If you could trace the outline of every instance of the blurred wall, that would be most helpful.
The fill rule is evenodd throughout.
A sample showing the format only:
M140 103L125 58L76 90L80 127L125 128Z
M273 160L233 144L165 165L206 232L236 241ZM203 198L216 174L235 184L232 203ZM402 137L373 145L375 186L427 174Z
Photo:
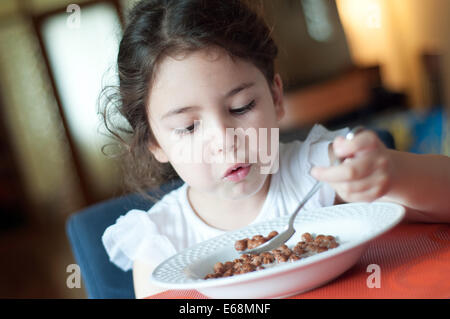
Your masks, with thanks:
M63 219L69 214L89 204L83 194L85 181L80 180L79 169L73 155L58 106L45 62L31 17L66 7L73 2L80 5L91 1L49 0L1 0L0 5L0 41L2 45L0 49L0 89L4 107L0 111L5 119L12 137L12 145L19 165L25 191L36 212L36 216L45 222L54 219ZM264 1L269 19L278 26L275 35L280 42L280 57L277 61L286 80L293 79L292 85L305 84L317 80L322 80L337 74L352 64L342 28L340 24L335 4L327 0L319 1L332 29L328 38L312 39L310 25L302 12L306 6L297 0L287 0L282 2ZM98 164L97 176L87 176L95 201L120 194L121 180L111 160L99 158L104 164ZM127 11L137 0L120 0L123 11ZM92 163L96 156L91 156L88 161ZM308 1L310 9L315 10L311 5L312 1Z
M54 0L28 0L24 1L2 0L0 4L0 72L0 91L1 103L0 114L10 134L14 157L18 164L22 183L26 197L23 201L29 201L32 211L32 217L44 223L63 220L70 214L88 204L83 196L79 177L70 148L50 78L31 17L49 11L65 7L74 1ZM94 201L114 196L119 192L121 179L117 177L116 163L106 159L101 159L105 168L101 172L103 179L90 181L95 187ZM77 5L89 1L76 1Z
M352 57L356 64L361 65L381 64L382 68L382 76L384 84L388 87L395 90L404 91L408 94L410 105L416 109L424 109L431 105L431 94L427 76L428 76L420 56L424 53L433 53L442 54L443 62L442 73L444 84L446 105L450 105L450 38L447 33L450 28L450 0L336 0L338 8L351 51Z
M272 28L272 35L278 46L279 52L276 62L277 70L282 75L285 91L291 91L336 77L353 67L353 63L342 26L339 17L335 2L327 0L285 0L281 1L261 0L268 25Z
M285 43L281 45L281 56L291 56L292 64L279 64L288 79L298 77L298 83L303 84L317 76L314 72L322 72L322 78L336 74L352 64L366 66L381 63L383 82L387 87L408 93L411 105L418 109L430 106L430 88L420 56L425 51L443 53L444 61L443 73L447 105L450 100L450 39L447 34L449 26L450 0L340 0L323 0L331 8L337 8L343 27L340 26L336 12L331 11L330 18L334 33L329 40L319 41L306 37L298 39L306 34L307 22L300 13L300 1L286 0L283 4L274 6L274 2L265 1L268 8L279 8L269 13L269 19L279 20L282 13L291 10L286 26ZM44 61L30 16L66 6L74 1L68 0L1 0L0 5L0 94L3 106L0 111L12 139L12 144L27 196L37 209L37 216L44 220L62 217L86 205L81 193L80 182L74 164ZM104 181L105 189L98 191L106 197L116 194L113 189L119 189L120 178L116 178L112 169L112 175ZM321 63L314 63L315 52L321 48L323 54ZM120 0L125 11L137 1ZM78 0L78 5L89 1ZM275 37L282 38L280 34L274 33Z

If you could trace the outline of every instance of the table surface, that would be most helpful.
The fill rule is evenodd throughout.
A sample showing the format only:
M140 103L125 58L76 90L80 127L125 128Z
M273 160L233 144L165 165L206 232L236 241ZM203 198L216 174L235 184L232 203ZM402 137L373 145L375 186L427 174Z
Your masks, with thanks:
M344 273L326 285L307 292L290 297L288 299L341 299L351 298L355 299L388 298L417 298L421 299L430 298L450 298L450 224L400 224L388 232L377 238L370 243L368 248L355 265ZM169 290L146 298L150 299L203 299L208 298L195 290ZM367 268L372 264L380 265L380 287L368 288L367 281L373 270Z

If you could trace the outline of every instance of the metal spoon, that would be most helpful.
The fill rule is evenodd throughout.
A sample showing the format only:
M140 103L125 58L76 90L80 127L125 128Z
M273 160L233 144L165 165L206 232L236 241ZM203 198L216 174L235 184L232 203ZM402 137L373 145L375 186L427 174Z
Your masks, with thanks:
M289 240L295 232L294 226L294 222L296 217L298 213L301 209L312 196L319 190L323 183L320 181L316 181L312 188L304 198L299 205L295 211L291 216L289 220L287 228L282 232L263 244L255 248L242 251L238 252L241 254L258 254L266 251L270 251L279 247ZM357 126L350 131L346 136L346 139L349 140L353 139L356 134L365 129L361 126ZM343 159L336 158L334 165L338 165L342 163Z

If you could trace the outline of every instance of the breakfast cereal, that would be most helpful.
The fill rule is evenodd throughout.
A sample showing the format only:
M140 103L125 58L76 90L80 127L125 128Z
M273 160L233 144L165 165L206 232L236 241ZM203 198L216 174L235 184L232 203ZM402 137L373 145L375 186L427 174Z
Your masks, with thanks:
M244 254L233 261L228 261L224 263L218 261L213 268L214 272L206 275L204 279L227 277L247 273L263 269L276 264L287 262L293 262L328 250L339 246L339 244L334 236L320 234L315 237L309 233L303 233L301 239L292 249L284 244L277 248L269 252L263 252L259 254ZM276 236L279 232L273 231L265 237L261 235L254 235L251 239L247 238L239 240L235 242L235 249L238 251L255 248Z

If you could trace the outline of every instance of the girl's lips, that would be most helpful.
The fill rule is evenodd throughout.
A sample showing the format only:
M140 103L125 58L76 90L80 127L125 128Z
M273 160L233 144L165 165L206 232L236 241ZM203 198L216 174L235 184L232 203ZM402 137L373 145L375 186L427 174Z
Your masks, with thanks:
M224 178L234 182L238 182L244 179L248 174L251 168L251 164L236 164L229 168L224 176Z

